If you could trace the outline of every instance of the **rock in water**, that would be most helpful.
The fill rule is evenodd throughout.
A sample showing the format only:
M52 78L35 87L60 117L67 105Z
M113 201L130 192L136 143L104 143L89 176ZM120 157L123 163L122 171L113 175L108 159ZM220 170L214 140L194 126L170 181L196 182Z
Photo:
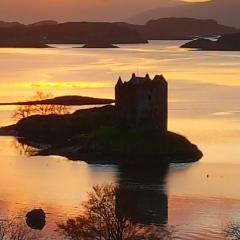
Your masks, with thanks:
M219 40L213 40L200 38L187 43L181 46L183 48L195 48L200 50L215 51L240 51L240 33L235 33L233 34L227 34L222 36L217 39Z
M44 227L46 223L46 216L45 212L41 209L35 209L27 213L26 218L26 222L29 227L36 230L42 230Z

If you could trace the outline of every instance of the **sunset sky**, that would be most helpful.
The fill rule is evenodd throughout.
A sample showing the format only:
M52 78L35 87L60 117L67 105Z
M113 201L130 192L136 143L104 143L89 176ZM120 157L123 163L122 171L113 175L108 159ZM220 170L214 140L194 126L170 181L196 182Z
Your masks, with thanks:
M184 2L180 0L130 0L132 1L126 0L44 0L40 1L24 0L19 1L13 0L1 0L0 5L0 20L5 21L17 21L27 23L33 23L31 22L47 19L51 19L60 21L87 20L110 20L114 21L123 20L142 11L163 6L171 6ZM207 1L205 0L185 0L185 2L196 2Z

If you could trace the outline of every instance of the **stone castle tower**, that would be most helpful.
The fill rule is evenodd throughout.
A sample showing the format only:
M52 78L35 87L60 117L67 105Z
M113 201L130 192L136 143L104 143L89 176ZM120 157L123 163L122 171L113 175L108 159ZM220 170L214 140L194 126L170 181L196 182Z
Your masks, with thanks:
M156 75L152 80L148 74L144 77L137 77L134 73L131 79L127 82L123 82L120 77L115 87L115 95L117 116L117 120L120 125L126 126L132 128L147 128L158 129L163 132L167 132L168 108L168 83L162 75Z

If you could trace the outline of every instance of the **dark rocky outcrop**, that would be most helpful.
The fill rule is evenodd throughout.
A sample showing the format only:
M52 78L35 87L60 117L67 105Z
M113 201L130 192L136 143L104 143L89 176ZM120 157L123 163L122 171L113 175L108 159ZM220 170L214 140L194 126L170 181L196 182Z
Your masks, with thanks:
M203 38L199 38L194 40L193 40L181 46L181 48L189 48L206 49L210 49L214 47L215 43L213 40Z
M240 51L240 33L236 33L236 34L223 35L217 40L202 39L202 38L194 40L181 46L183 48L193 48L201 50L214 51Z
M70 139L74 139L81 135L86 135L92 132L93 130L103 126L113 126L114 120L114 113L115 109L114 106L109 105L102 107L95 107L95 108L79 110L72 114L62 115L48 115L44 116L36 115L25 118L21 120L16 124L6 130L13 130L17 131L19 136L27 138L35 142L50 144L55 145L64 145L69 143Z
M134 25L128 24L128 27L135 29L140 32L143 36L149 40L178 40L191 39L197 36L207 37L212 36L218 36L223 34L234 33L238 31L238 29L231 27L225 26L217 23L217 21L206 19L182 18L178 18L173 17L169 18L162 18L148 21L145 25Z
M26 222L29 227L36 230L42 230L44 227L46 223L46 216L45 212L41 209L34 209L26 214Z
M119 48L119 47L110 43L87 43L89 44L85 44L82 48Z
M73 160L83 160L89 163L96 163L141 164L157 164L175 162L193 162L199 160L202 156L201 151L184 137L178 134L169 132L163 133L155 130L145 129L132 129L115 127L115 106L107 106L103 107L77 111L73 114L61 116L54 115L44 116L34 116L26 118L20 121L15 125L7 128L18 133L20 143L27 144L31 146L39 148L38 155L58 155L65 156Z
M74 145L70 145L65 147L51 147L43 149L38 153L41 155L59 155L67 157L70 159L80 159L89 163L113 163L127 165L135 165L148 164L152 165L156 164L179 163L194 162L199 160L203 155L200 150L183 136L175 133L169 132L163 135L161 132L155 131L142 131L138 130L134 131L116 128L100 128L93 132L91 135L79 137Z

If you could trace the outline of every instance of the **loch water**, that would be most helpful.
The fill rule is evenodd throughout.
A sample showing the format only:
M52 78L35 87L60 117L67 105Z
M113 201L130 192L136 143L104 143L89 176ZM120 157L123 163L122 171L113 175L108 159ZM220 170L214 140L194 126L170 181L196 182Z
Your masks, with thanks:
M164 224L175 228L177 239L224 239L223 229L231 222L240 223L240 193L239 184L240 162L240 56L239 52L209 52L194 51L178 48L185 41L152 41L148 44L121 45L119 49L91 49L71 48L76 45L55 45L55 48L45 49L0 49L0 102L24 100L30 97L38 90L50 92L56 96L65 95L78 95L114 98L114 86L119 74L127 81L133 72L140 75L148 73L152 76L163 73L169 84L169 130L182 134L201 149L204 156L199 162L191 164L173 164L168 167L153 168L147 165L144 169L138 167L130 169L112 165L89 165L81 161L71 161L63 157L57 156L41 157L28 155L33 150L26 146L20 146L15 137L0 136L0 218L15 216L24 219L25 214L34 208L43 208L47 214L47 224L43 231L44 235L55 235L56 224L81 213L81 202L87 199L87 194L95 184L116 183L122 190L122 197L118 200L128 204L132 219L145 224L153 223ZM1 106L0 111L0 126L13 123L11 117L15 106Z

